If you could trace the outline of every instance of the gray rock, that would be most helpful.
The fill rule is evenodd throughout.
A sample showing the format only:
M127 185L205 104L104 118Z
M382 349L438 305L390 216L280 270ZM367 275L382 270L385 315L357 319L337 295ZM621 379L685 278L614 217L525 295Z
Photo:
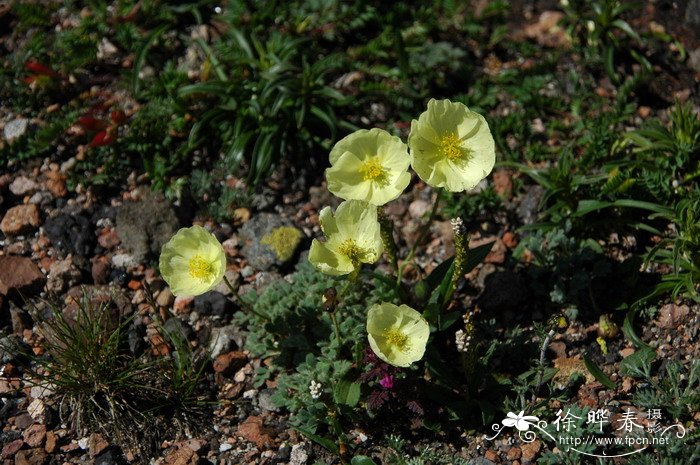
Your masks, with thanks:
M212 360L222 354L243 346L243 338L238 327L235 325L228 325L223 327L213 328L211 331L208 347Z
M2 365L16 360L22 357L24 353L29 353L29 347L25 344L23 342L20 337L12 335L0 337L0 364Z
M685 21L688 25L693 26L700 26L700 0L690 0L686 8Z
M61 214L56 217L48 219L43 226L44 231L50 240L53 246L64 254L70 254L86 256L90 256L94 248L95 239L92 226L89 220L85 217L81 215L75 215Z
M25 176L19 176L13 180L9 187L11 193L17 196L22 196L29 195L33 194L39 190L39 185L33 180Z
M263 389L259 391L257 399L259 407L262 411L269 412L275 412L279 411L279 407L275 403L272 398L275 391L272 389Z
M128 344L130 352L136 357L139 357L143 352L145 348L145 343L144 339L145 333L145 329L143 325L137 325L135 321L134 324L129 329L127 335Z
M128 250L137 262L142 262L151 257L157 257L162 246L172 237L179 227L179 222L169 202L160 195L148 193L139 201L122 205L118 208L116 216L116 229L124 247Z
M283 219L279 215L268 213L261 213L245 223L239 232L239 237L244 243L242 250L243 255L247 258L250 265L256 269L265 271L273 267L281 267L288 263L294 257L303 237L302 233L289 222Z
M11 142L18 138L23 136L26 132L28 127L29 121L28 119L20 118L16 118L5 125L3 132L4 137L6 141Z
M293 445L290 455L289 465L305 465L308 460L308 454L305 448L305 443L302 443Z
M470 463L473 465L496 465L495 463L489 460L484 457L475 457Z
M700 72L700 48L696 48L696 49L690 52L689 53L688 61L688 65L694 70L697 72Z
M199 314L204 315L223 317L228 313L232 312L233 308L232 302L223 294L215 291L211 291L194 298L194 308Z
M187 341L191 337L193 332L189 325L183 323L180 319L176 318L170 318L164 323L163 328L169 335L170 333L170 338L176 338L182 341Z
M526 193L519 198L519 204L516 211L517 215L524 225L532 224L536 221L540 203L544 195L544 189L538 185L534 185L532 186L526 187Z
M511 271L494 272L486 277L484 290L478 301L479 307L486 311L493 311L516 310L526 303L528 298L528 289L525 281L523 277L516 273Z

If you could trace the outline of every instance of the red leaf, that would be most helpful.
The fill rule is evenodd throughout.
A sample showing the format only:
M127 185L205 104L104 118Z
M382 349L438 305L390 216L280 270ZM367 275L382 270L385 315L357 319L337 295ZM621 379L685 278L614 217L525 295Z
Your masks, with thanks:
M36 74L41 75L50 76L54 77L58 75L55 71L48 67L42 64L35 60L31 60L25 63L25 68L30 71Z
M126 116L124 112L120 110L115 110L117 111L112 111L110 115L112 122L116 124L122 124L126 122Z
M96 118L89 116L84 116L79 118L78 123L84 128L90 131L102 131L108 126L105 122Z
M90 144L91 147L97 147L110 145L114 142L114 138L106 131L100 131L95 135Z

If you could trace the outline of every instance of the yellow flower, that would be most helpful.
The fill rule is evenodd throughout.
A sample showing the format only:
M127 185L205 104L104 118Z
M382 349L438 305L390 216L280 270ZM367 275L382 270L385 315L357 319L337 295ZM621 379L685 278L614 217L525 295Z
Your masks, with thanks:
M195 225L189 228L181 228L162 248L159 263L160 272L165 280L169 285L174 295L179 296L183 295L192 296L200 295L210 290L221 282L226 268L226 259L223 247L215 237L203 228Z
M412 121L408 144L411 150L413 168L422 180L434 187L441 187L453 192L458 192L472 189L491 172L495 162L495 144L487 123L483 116L470 110L463 103L454 103L448 100L437 100L431 99L428 103L428 109L420 115L419 119Z
M349 200L340 204L334 216L329 207L325 207L320 213L320 224L326 238L325 243L313 239L309 255L309 260L316 268L324 273L337 276L349 274L359 269L362 263L373 263L378 260L382 252L382 245L376 207L367 203L355 200Z
M358 130L339 141L330 152L330 162L332 166L326 170L329 191L341 198L348 200L361 200L379 206L397 198L409 184L411 176L407 171L410 161L407 146L398 138L383 130L375 128L370 130Z
M394 366L407 367L423 357L430 332L428 323L419 312L406 305L397 306L390 303L374 304L369 310L367 317L367 330L370 347L380 359Z

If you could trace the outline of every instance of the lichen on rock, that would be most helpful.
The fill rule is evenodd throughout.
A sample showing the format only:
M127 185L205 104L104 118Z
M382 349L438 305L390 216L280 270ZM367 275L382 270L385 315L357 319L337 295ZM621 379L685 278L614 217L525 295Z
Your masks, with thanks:
M283 226L276 228L263 236L260 242L263 245L269 246L273 251L279 261L286 262L292 258L302 238L301 233L297 228L290 226Z

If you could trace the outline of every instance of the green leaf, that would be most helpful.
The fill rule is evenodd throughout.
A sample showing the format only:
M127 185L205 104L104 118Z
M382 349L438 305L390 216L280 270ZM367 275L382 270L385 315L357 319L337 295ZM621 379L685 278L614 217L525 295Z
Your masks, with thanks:
M630 376L640 378L645 378L650 369L651 363L656 359L656 351L652 348L647 346L641 349L629 356L623 359L620 364L620 373L624 376Z
M627 339L633 343L637 348L648 348L649 346L643 342L639 336L636 333L633 326L635 311L634 309L630 309L627 313L624 320L622 330Z
M491 242L474 248L468 251L464 270L465 274L471 271L484 260L491 250L496 241Z
M293 427L298 431L310 439L331 452L335 454L339 454L339 450L338 446L335 441L330 439L319 436L304 428L300 427Z
M376 465L376 463L370 458L366 456L354 456L351 461L351 465Z
M587 355L583 355L584 363L589 372L593 375L596 380L609 389L614 390L617 386Z
M347 379L342 379L336 385L334 389L334 398L336 403L346 405L353 407L359 402L360 394L360 389L361 387L359 383L351 381Z

